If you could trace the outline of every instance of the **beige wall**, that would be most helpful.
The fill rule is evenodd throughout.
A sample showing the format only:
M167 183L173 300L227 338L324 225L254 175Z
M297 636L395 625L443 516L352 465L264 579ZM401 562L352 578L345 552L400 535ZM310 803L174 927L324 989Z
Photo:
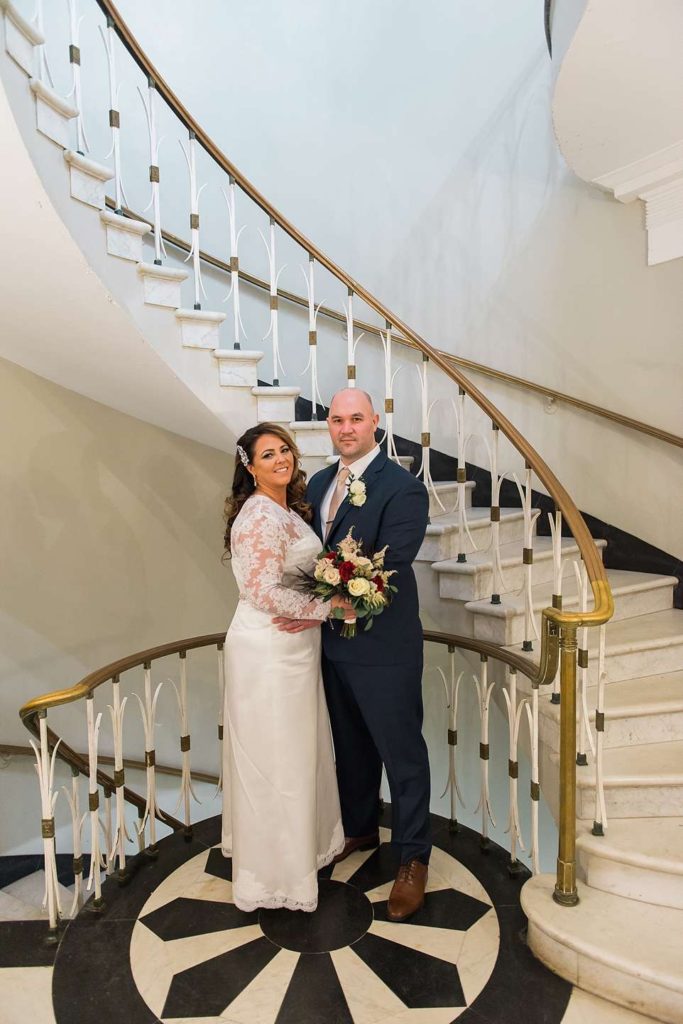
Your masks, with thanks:
M9 363L0 360L0 494L2 530L0 552L2 586L0 590L0 741L27 743L27 735L16 714L23 701L51 689L70 685L89 671L123 655L176 638L221 630L227 625L235 601L232 572L221 565L222 505L232 460L215 450L128 417L48 382Z

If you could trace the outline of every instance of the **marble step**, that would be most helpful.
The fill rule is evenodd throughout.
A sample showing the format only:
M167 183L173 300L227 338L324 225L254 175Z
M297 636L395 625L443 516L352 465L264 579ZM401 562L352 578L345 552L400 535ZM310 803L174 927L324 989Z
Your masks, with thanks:
M683 669L683 610L670 608L664 611L655 612L625 620L609 621L605 628L605 675L607 682L611 682L673 672ZM589 668L589 680L596 684L599 647L599 629L589 629L588 634Z
M675 577L621 570L609 570L607 574L612 590L615 606L613 621L635 617L672 608L673 590L679 580ZM492 605L489 600L471 601L466 604L466 610L473 614L473 628L475 638L486 640L505 646L520 643L525 639L525 601L523 594L506 594L499 605ZM539 631L542 611L552 603L552 584L548 582L532 588L532 605ZM576 579L572 574L563 581L563 610L578 611L581 605ZM593 607L592 594L589 588L589 609Z
M455 512L458 506L460 484L454 481L440 481L433 483L429 490L429 515L431 521L436 521ZM469 481L464 484L465 507L469 509L472 505L472 497L475 487L474 482Z
M450 559L434 563L432 567L439 575L439 595L444 599L468 601L490 600L493 586L493 559L490 551L478 551L469 556L467 562L463 563ZM523 562L523 543L519 541L501 546L500 552L503 578L500 594L511 593L520 589L524 582L526 568ZM551 537L535 537L534 542L533 578L536 585L554 580L554 564ZM574 575L573 560L579 557L579 549L572 538L562 538L563 578ZM605 548L606 541L595 542L601 552Z
M683 742L683 671L613 682L605 687L604 708L605 718L604 747L621 747L675 740ZM539 728L542 741L554 752L559 752L559 731L560 705L551 703L545 693L539 702ZM594 730L597 686L589 686L587 692L589 719ZM530 692L525 677L521 677L519 684L520 692ZM594 758L588 748L587 754L590 763Z
M418 554L417 560L433 563L456 558L459 546L459 516L457 512L438 518L427 526L425 538ZM467 536L464 543L467 559L473 553L486 551L491 540L490 508L474 507L467 510L467 519L474 546ZM521 542L524 535L524 523L523 512L519 509L500 508L499 542L504 545L517 541Z
M251 390L257 401L257 412L256 417L258 422L275 422L288 428L295 415L295 404L301 389L297 387L279 386L254 386Z
M45 888L45 873L42 869L23 877L3 888L2 892L9 895L26 904L42 910ZM58 882L58 890L63 916L69 912L73 899L73 892Z
M583 879L592 888L642 902L677 908L683 911L683 817L660 818L654 827L652 820L639 818L615 819L609 823L604 836L593 836L589 823L579 823L577 838L578 860Z
M530 879L521 890L521 903L529 922L527 941L533 953L553 971L580 988L625 1007L671 1024L679 1024L683 1019L683 911L675 908L649 905L591 888L579 881L578 888L580 903L572 908L560 906L552 898L554 876L542 874Z
M683 808L683 741L670 741L632 746L605 749L603 755L603 773L606 809L608 822L618 818L652 818L678 816ZM590 765L577 767L577 817L592 821L595 816L595 766Z
M4 890L0 890L0 921L47 919L47 913L38 907L15 897Z

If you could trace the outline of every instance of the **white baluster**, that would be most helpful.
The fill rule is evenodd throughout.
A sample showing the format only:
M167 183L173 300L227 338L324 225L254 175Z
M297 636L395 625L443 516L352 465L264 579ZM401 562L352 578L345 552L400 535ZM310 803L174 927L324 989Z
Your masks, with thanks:
M150 840L148 850L149 855L155 855L157 851L156 838L156 822L159 809L157 801L156 791L155 722L157 701L164 682L159 682L152 696L151 671L151 662L145 662L143 666L144 672L144 701L136 694L141 713L145 742L146 796L146 802L144 811L138 826L138 833L142 834L148 821Z
M50 931L52 940L56 940L61 912L57 875L54 810L58 795L54 790L54 775L56 754L61 740L57 742L50 757L47 727L47 710L41 710L38 715L39 729L39 744L31 738L30 743L36 758L35 769L38 777L41 802L41 826L45 871L45 892L42 907L47 907Z
M125 877L126 861L125 841L132 841L126 827L124 785L125 787L125 772L123 764L123 725L125 709L128 697L121 701L119 676L115 675L112 680L113 704L107 706L111 716L114 751L114 776L116 807L116 813L113 837L110 837L108 851L109 860L113 863L118 855L118 868L119 878Z
M436 402L429 404L428 375L429 357L423 353L421 367L416 367L420 386L421 410L421 439L422 457L420 469L416 475L422 479L428 491L435 499L444 514L447 511L440 498L431 475L430 461L431 445L431 438L429 426L431 413Z
M563 570L562 547L562 513L557 509L555 514L548 513L548 519L551 533L553 558L553 584L552 607L562 609L562 592ZM554 704L560 704L560 672L558 667L552 686L550 701Z
M348 301L345 309L346 321L347 357L347 387L352 389L356 387L357 372L356 359L356 349L359 342L364 335L364 331L355 339L355 333L353 309L353 291L350 287L348 290Z
M246 334L240 312L240 294L238 249L239 239L245 226L237 230L236 213L236 192L237 188L236 179L231 175L229 179L229 191L221 190L227 204L229 221L230 255L230 270L231 282L229 291L223 302L227 302L232 296L233 314L233 348L237 350L241 349L241 339L246 340ZM274 238L272 242L274 248Z
M531 701L531 709L528 702L525 706L529 729L531 762L530 769L531 774L530 785L531 813L531 842L530 855L533 875L538 874L540 870L539 845L539 808L540 794L539 771L539 733L538 686L532 688Z
M192 834L190 803L191 796L197 803L201 803L193 789L191 774L191 740L189 728L187 681L186 652L182 650L179 654L180 662L180 689L174 686L178 703L180 723L180 747L182 758L182 764L180 790L179 799L172 813L176 813L182 803L184 819L184 832L187 838Z
M104 802L104 821L100 820L100 826L104 839L104 849L102 855L105 868L105 873L109 876L113 874L115 861L108 853L113 847L114 825L114 818L112 808L112 803L113 791L110 787L105 785L103 788Z
M533 607L533 542L536 524L540 511L532 512L532 506L531 467L527 464L525 468L525 483L523 487L516 473L514 477L521 500L524 520L524 540L523 557L525 576L523 587L524 597L524 640L521 648L525 651L533 651L533 639L539 640L539 634Z
M488 660L486 655L480 655L481 667L481 679L475 676L475 683L478 695L478 702L480 718L480 797L474 813L481 811L482 820L481 829L481 844L483 849L489 845L488 828L489 820L495 828L496 823L492 812L489 783L489 761L490 757L489 734L489 719L490 699L495 683L488 684Z
M199 206L199 198L206 185L197 188L196 155L197 142L195 132L190 130L188 134L188 147L186 148L182 141L178 141L185 158L188 170L190 191L190 216L191 248L184 262L193 261L194 293L194 309L201 310L201 296L206 297L201 274L199 231L200 227Z
M449 765L447 781L441 799L449 792L450 808L449 833L454 833L458 831L457 810L458 799L462 806L466 806L460 790L457 767L457 715L459 690L464 671L459 672L456 680L455 665L455 647L448 646L449 656L450 677L448 682L442 669L438 667L446 692L448 715L448 751Z
M456 472L457 488L458 532L458 546L457 561L464 564L467 560L466 551L466 539L468 539L473 550L477 549L469 527L466 505L466 484L467 480L466 459L466 452L467 442L465 422L466 408L465 403L466 395L463 389L459 388L458 400L452 400L456 421L457 447L457 459L458 467Z
M501 479L498 473L498 451L500 430L496 423L492 423L492 434L491 443L488 447L489 451L491 483L491 508L490 512L491 530L492 574L492 587L491 604L496 605L501 604L501 594L505 585L503 575L500 548L500 497Z
M505 831L510 833L510 864L508 869L511 875L518 874L522 870L517 857L517 843L523 851L525 848L520 827L518 796L518 774L519 770L518 755L518 740L522 714L527 703L526 699L517 702L517 671L511 668L508 671L508 688L503 688L503 696L505 700L508 716L509 750L508 774L509 778L509 808L507 825Z
M105 47L108 68L110 105L109 114L112 142L107 158L113 154L114 158L114 174L116 213L121 214L124 205L128 205L123 186L120 147L120 113L118 106L120 86L117 81L115 50L116 39L115 24L112 18L107 14L106 22L107 28L105 34L100 25L99 30Z
M588 685L588 627L583 627L577 631L578 647L577 657L578 665L578 694L579 720L578 743L576 760L578 765L584 765L588 764L586 749L587 743L594 755L595 749L590 722L587 693ZM588 578L585 563L574 561L574 567L577 583L577 590L580 602L579 610L586 611L588 603Z
M603 835L608 828L604 784L603 755L604 742L605 708L604 704L606 675L605 662L606 627L601 624L599 631L598 679L596 709L596 744L595 767L595 818L592 831L594 835Z
M273 363L273 386L278 387L280 383L280 372L284 373L284 367L281 360L279 348L279 307L278 284L279 279L287 264L277 269L275 242L275 222L271 217L269 225L269 238L268 242L259 228L259 233L265 245L268 256L269 269L270 315L269 329L262 340L266 341L268 337L272 337Z
M88 813L80 813L80 790L79 785L80 773L77 768L72 767L72 780L71 791L64 785L62 789L70 808L72 827L74 889L74 897L69 913L69 917L74 917L83 903L83 866L82 843L82 828Z
M385 431L387 456L398 463L399 457L395 445L393 429L394 402L393 393L393 387L394 381L401 367L392 372L392 326L389 321L385 321L385 333L379 332L384 351L385 373L385 416L386 426Z
M147 98L138 85L137 90L143 105L148 129L149 145L149 178L151 186L151 196L150 201L143 212L147 211L151 206L153 210L153 220L155 255L154 262L157 266L162 264L162 256L167 259L162 233L160 210L160 181L159 150L162 140L157 138L156 107L156 97L157 93L154 79L148 77Z
M311 400L312 406L311 421L317 421L317 403L323 405L319 390L317 366L317 317L321 303L315 307L314 257L309 255L308 273L301 267L306 285L308 300L308 312L309 360L304 370L304 374L310 370L311 378Z
M42 83L48 82L50 87L54 89L54 82L48 62L46 48L46 43L38 45L38 78ZM34 19L36 27L41 37L45 38L43 10L43 0L37 0L36 12Z
M80 27L83 17L78 18L76 0L67 0L69 10L70 32L69 57L72 70L72 89L70 94L74 99L74 104L78 112L76 120L77 140L77 150L84 155L89 149L84 127L82 103L81 72L81 59L79 41Z
M100 842L99 799L99 792L97 779L98 767L98 741L102 715L101 711L95 718L94 709L94 699L92 693L86 700L87 732L88 738L89 788L89 806L91 846L91 862L88 880L86 888L89 892L94 886L94 908L98 909L102 907L101 883L100 872L104 865Z

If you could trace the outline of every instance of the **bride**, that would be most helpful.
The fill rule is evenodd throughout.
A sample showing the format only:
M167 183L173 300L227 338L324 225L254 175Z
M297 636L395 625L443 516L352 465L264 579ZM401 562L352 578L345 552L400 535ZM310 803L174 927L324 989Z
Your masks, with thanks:
M340 597L326 603L295 589L300 570L310 570L321 545L309 524L313 514L305 499L305 476L299 467L299 453L289 434L277 424L262 423L245 432L238 442L232 491L226 502L225 556L231 557L240 597L225 643L226 674L222 853L233 858L233 898L237 907L248 912L260 907L315 911L318 897L317 872L342 850L344 841L329 725L321 678L320 629L308 629L298 633L280 632L271 620L277 616L325 621L334 607L348 608Z

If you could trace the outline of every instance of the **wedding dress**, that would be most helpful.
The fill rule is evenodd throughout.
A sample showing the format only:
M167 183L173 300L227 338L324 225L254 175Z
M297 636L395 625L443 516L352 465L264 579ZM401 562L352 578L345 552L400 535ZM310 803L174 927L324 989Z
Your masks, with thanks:
M326 619L330 605L295 589L301 569L310 571L321 545L319 539L299 515L262 495L252 495L243 505L233 525L231 536L232 563L240 597L225 643L226 690L223 771L223 853L233 858L232 879L234 903L247 912L259 907L312 911L317 907L317 871L332 860L344 844L328 714L322 685L320 628L312 628L292 635L278 630L271 621L274 616Z

